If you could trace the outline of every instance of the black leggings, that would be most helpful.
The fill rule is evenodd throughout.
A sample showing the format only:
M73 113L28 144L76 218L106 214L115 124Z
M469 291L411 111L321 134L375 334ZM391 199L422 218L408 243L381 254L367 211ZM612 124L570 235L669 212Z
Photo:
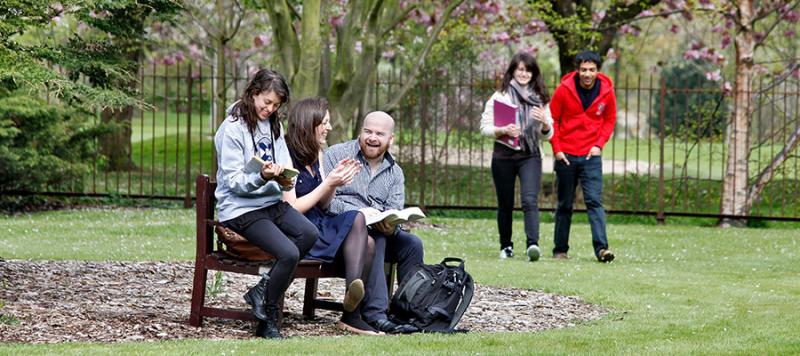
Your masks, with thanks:
M243 214L222 224L240 234L248 240L274 256L276 260L269 273L270 281L266 301L270 303L276 302L289 286L292 280L297 264L301 257L306 255L312 247L319 235L318 229L308 219L285 202L279 202L268 207Z

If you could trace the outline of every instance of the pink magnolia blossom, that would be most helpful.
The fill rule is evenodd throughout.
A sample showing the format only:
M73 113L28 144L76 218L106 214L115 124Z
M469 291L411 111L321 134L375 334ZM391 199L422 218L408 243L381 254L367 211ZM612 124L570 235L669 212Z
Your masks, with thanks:
M174 65L176 62L176 58L170 55L166 55L161 61L163 65L169 66Z
M765 36L766 35L762 32L757 32L754 34L754 38L756 42L760 42L764 40Z
M336 28L340 27L343 23L343 17L341 16L334 16L329 19L329 23L332 27Z
M506 43L508 42L510 38L509 34L505 31L495 34L492 35L492 39L499 42Z
M189 54L189 55L192 59L197 60L203 58L203 53L199 47L195 44L191 44L188 46Z
M790 76L796 79L800 79L800 68L793 70Z
M717 71L711 72L706 72L705 75L707 80L717 82L721 80L722 78L721 73L719 69L715 70Z
M731 43L731 39L730 35L726 33L722 38L721 41L721 48L724 49L728 47Z
M194 79L196 79L200 78L200 71L198 70L193 70L191 74L191 78Z
M674 24L673 24L670 29L670 33L671 32L675 34L679 33L679 31L680 29L678 25Z
M684 53L684 59L689 60L699 60L701 57L700 51L696 50L692 49L694 50L689 50L685 52Z
M719 66L723 66L725 63L726 58L724 55L720 54L718 54L713 61L713 63Z
M729 81L725 81L722 86L723 94L723 95L728 96L730 96L732 92L732 85Z
M794 29L789 29L784 32L784 36L788 38L791 38L795 36L796 32Z
M800 19L800 14L798 14L798 12L792 10L785 13L783 17L784 19L785 20L793 24L797 23Z
M628 34L634 36L638 36L640 32L639 29L636 28L627 24L621 26L619 30L620 33L624 34Z
M730 29L732 28L734 24L733 20L729 19L727 19L725 23L725 27L726 29Z
M701 42L697 41L693 41L690 46L690 49L693 50L698 50L703 48L706 46Z

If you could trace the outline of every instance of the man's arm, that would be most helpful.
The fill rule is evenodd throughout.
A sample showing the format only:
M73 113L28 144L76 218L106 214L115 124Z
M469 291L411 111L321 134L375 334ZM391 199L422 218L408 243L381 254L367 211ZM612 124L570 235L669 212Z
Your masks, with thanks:
M610 138L613 132L616 121L617 110L616 109L616 98L612 87L612 89L608 102L608 106L605 110L603 117L603 121L599 130L597 139L594 145L598 147L602 150L604 146Z
M562 115L562 104L564 92L566 90L562 84L556 90L549 105L549 108L553 122L552 129L552 134L550 141L554 154L561 152L559 133Z
M396 172L392 172L396 179L393 185L390 187L388 197L387 195L386 205L383 210L394 209L400 210L403 209L405 199L405 195L404 190L405 190L404 181L404 174L402 170L399 166L395 165Z

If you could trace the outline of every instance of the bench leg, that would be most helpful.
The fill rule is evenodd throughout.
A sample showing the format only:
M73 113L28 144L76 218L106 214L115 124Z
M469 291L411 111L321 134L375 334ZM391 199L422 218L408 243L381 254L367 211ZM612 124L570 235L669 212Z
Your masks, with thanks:
M197 260L195 266L190 313L189 324L196 327L201 327L203 323L203 317L201 314L201 310L204 305L208 270L204 265L204 261L200 260Z
M309 319L313 319L315 316L315 309L314 300L316 299L318 283L318 278L306 278L306 283L304 295L303 308L303 314L305 318Z

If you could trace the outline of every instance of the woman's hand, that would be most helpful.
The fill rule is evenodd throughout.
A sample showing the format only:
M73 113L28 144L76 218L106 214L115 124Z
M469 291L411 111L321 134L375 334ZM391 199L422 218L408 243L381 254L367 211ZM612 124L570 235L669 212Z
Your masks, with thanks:
M264 180L268 181L274 178L279 175L283 172L283 168L281 165L270 162L266 162L262 167L260 172L261 176Z
M511 137L517 137L519 136L521 132L518 126L514 124L508 124L508 125L500 127L496 127L496 133L499 133L495 136L499 137L500 136L507 135Z
M541 123L541 133L548 133L551 129L549 123L545 120L545 116L544 109L538 106L534 106L530 111L530 115L532 119Z
M357 160L348 158L341 161L336 166L328 175L325 179L332 187L337 187L351 183L362 167Z

